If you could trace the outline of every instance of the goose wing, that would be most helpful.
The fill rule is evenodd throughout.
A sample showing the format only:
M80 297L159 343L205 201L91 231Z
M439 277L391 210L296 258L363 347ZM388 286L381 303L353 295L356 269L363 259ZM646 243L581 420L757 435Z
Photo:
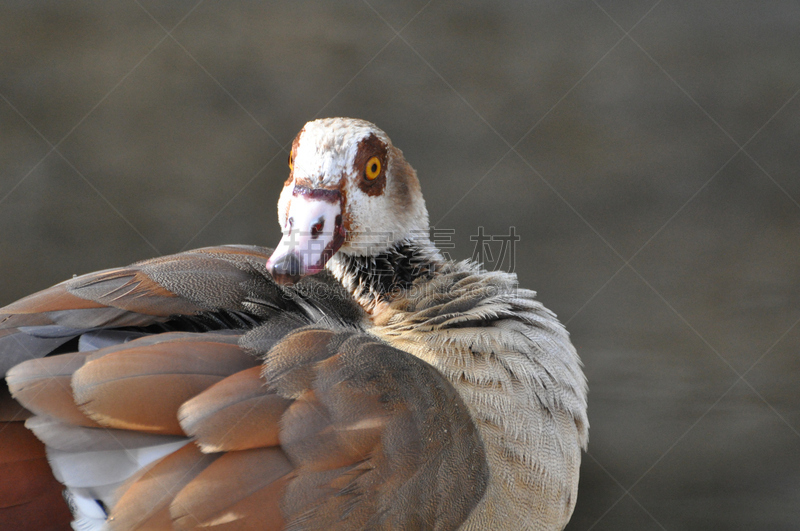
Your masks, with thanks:
M70 504L79 527L119 529L305 529L412 528L455 529L484 493L488 474L482 445L468 411L453 388L432 366L361 331L362 313L337 284L325 275L307 278L291 290L276 286L263 267L270 250L251 247L219 247L184 253L72 279L0 310L0 361L11 367L6 378L11 393L0 400L0 412L7 428L0 432L0 468L7 448L6 437L19 432L19 419L28 416L27 425L44 444L53 475L68 488ZM48 480L50 497L55 488L38 446L38 474L32 467L23 475L32 482L40 476ZM21 513L16 499L13 516L0 499L0 528ZM26 502L33 509L45 494L34 489Z

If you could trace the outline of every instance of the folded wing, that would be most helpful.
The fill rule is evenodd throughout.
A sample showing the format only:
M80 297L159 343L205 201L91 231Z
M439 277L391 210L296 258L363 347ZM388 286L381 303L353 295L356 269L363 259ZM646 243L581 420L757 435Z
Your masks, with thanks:
M431 366L361 331L361 312L336 283L324 277L306 279L290 291L275 285L263 267L270 250L246 247L223 247L199 250L72 279L0 310L0 363L8 364L7 382L14 399L0 396L0 412L6 421L31 416L26 424L46 446L48 460L56 478L68 487L70 503L79 524L89 529L106 525L112 529L252 529L457 528L484 493L488 475L482 444L467 410L452 386ZM29 474L47 479L47 470L32 462ZM33 507L44 494L34 489L26 502ZM0 524L10 521L4 510L0 496ZM0 444L0 467L6 450Z

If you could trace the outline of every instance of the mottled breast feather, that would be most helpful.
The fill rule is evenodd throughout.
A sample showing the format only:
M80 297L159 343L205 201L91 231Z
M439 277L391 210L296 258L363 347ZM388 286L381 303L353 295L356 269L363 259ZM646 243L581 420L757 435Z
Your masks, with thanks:
M581 448L585 448L588 440L587 387L579 359L566 331L553 314L534 298L536 293L518 287L515 275L503 272L486 272L470 262L447 263L432 280L421 278L401 297L376 314L371 332L393 345L430 363L452 383L469 409L484 443L492 477L487 493L466 524L464 529L511 528L538 529L559 529L567 524L576 500Z

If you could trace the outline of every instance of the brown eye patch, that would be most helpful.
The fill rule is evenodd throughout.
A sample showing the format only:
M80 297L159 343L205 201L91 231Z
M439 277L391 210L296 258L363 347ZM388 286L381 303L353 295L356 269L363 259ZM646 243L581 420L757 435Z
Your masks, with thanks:
M374 133L372 133L360 141L358 145L358 150L354 162L354 170L360 177L358 181L359 188L365 193L370 196L374 196L382 194L385 188L386 182L386 177L387 155L388 149L385 143L378 138ZM377 175L374 173L377 168Z

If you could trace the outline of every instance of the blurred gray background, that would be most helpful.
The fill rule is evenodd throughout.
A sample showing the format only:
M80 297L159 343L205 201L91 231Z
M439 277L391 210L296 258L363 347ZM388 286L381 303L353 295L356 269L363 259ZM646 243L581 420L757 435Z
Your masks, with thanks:
M577 508L568 529L800 529L800 145L800 4L796 1L655 1L401 2L87 1L1 0L0 17L0 305L77 274L195 247L226 243L273 244L280 238L274 205L286 173L286 147L306 120L339 115L365 118L383 127L418 171L434 227L454 231L452 257L470 258L479 226L495 236L514 228L520 237L513 266L523 286L531 288L568 324L590 382L590 447L584 458Z

